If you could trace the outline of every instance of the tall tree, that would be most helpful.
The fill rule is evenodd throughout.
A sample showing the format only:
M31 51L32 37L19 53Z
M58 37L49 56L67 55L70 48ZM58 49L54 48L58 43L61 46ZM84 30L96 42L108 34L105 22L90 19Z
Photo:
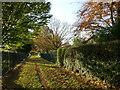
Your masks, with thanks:
M36 47L39 49L37 50L41 49L47 51L52 50L56 50L60 47L62 46L66 46L70 45L68 44L72 36L71 32L70 31L70 25L65 22L61 22L60 20L53 18L49 21L51 22L47 25L49 26L46 26L40 27L40 29L36 31L39 31L39 33L35 31L34 30L34 34L36 34L39 36L34 39Z
M62 41L62 43L65 43L70 42L71 38L72 38L72 34L70 30L70 26L67 22L63 22L58 19L54 18L51 18L49 25L49 27L53 32L53 34L58 35Z
M114 36L117 36L116 40L117 39L119 39L118 36L119 36L116 32L116 35L113 35L114 31L115 33L114 29L117 22L117 20L118 22L120 18L119 15L119 9L120 11L119 6L120 2L114 2L110 3L106 2L98 2L100 3L94 2L88 2L84 4L82 8L82 10L81 8L78 12L78 20L75 25L77 27L76 31L79 31L77 30L88 32L89 35L92 35L93 38L95 34L96 36L96 33L102 35L106 36L104 37L109 36L107 39L110 38L114 39ZM115 29L119 32L120 29L119 28Z
M37 51L42 50L46 51L47 52L51 50L56 50L62 45L62 41L60 37L56 34L53 34L53 31L50 29L49 28L47 25L46 27L44 26L39 29L41 29L40 32L39 36L36 38L32 40L35 42L35 47Z
M2 5L2 11L3 15L2 20L3 20L2 29L3 27L2 31L2 35L3 41L2 40L3 46L16 46L14 47L18 46L18 47L23 45L29 42L30 40L28 39L32 38L31 35L30 31L28 30L35 30L39 27L43 25L46 25L48 21L51 16L49 13L50 9L50 4L51 6L50 2L39 2L41 3L35 2L3 2Z

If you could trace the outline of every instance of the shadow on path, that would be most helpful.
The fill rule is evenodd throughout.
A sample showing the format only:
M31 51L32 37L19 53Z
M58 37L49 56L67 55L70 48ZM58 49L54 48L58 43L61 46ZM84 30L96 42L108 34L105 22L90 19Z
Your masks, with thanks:
M2 90L8 89L6 90L12 90L10 89L17 90L19 88L20 89L24 89L19 85L18 85L13 82L19 78L19 74L21 71L21 69L22 65L25 65L23 64L21 64L21 65L17 67L18 68L14 70L14 69L2 77L2 82L3 80L2 87L3 85Z

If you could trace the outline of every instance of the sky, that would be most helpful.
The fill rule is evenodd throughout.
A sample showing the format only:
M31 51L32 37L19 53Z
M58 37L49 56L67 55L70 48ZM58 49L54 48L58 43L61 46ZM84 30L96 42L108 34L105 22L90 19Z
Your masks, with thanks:
M51 4L51 8L50 13L54 16L52 17L61 20L59 21L66 22L70 25L72 25L76 22L77 18L77 12L80 8L82 5L82 3L85 3L82 1L86 1L84 0L79 1L81 0L47 0L50 1L52 5ZM73 36L72 35L72 32L70 31L66 38L69 37ZM71 44L74 42L70 41L68 42Z
M50 1L52 5L51 6L51 11L50 12L53 16L54 17L61 20L62 21L69 22L67 23L72 24L76 21L77 17L76 19L77 15L76 17L77 13L76 15L77 10L79 10L81 8L82 4L90 0L48 0L46 1ZM102 1L106 1L104 0L91 0L94 1L99 1L97 2ZM105 0L108 1L113 1L111 0Z
M80 8L81 4L81 2L77 3L79 2L76 0L47 0L50 1L52 5L51 6L51 11L50 12L53 16L53 17L65 22L70 23L68 24L73 24L76 20L76 16L77 14L76 13L79 8Z

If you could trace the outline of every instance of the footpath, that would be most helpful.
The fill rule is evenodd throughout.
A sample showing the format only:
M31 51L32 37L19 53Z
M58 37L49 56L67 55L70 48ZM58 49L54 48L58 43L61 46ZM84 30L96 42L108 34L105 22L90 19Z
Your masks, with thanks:
M13 70L4 76L3 77L3 90L16 90L20 89L34 90L39 90L46 89L44 90L55 89L53 88L64 90L62 89L69 90L73 89L86 90L103 89L110 90L107 88L111 86L110 85L106 83L104 83L100 81L92 80L89 78L87 78L79 74L77 74L69 70L67 70L52 63L39 57L35 56L32 56L27 59L29 60L27 60L21 64L17 65Z

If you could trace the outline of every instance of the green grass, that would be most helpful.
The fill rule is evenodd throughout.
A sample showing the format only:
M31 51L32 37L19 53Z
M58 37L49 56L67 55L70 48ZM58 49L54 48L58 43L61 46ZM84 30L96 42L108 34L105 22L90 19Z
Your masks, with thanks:
M88 89L95 88L99 88L103 89L101 88L107 88L105 87L109 84L105 85L102 83L99 82L101 81L95 81L91 80L91 82L89 78L89 80L86 78L82 78L81 76L77 76L74 74L73 76L71 73L67 73L67 71L65 70L63 71L59 68L55 66L57 65L48 62L49 61L43 60L41 62L41 59L39 63L36 64L38 65L41 72L47 82L49 87L52 88L72 88L83 89L90 88ZM47 62L47 65L46 63Z
M10 90L14 88L15 89L21 88L22 89L29 89L27 90L36 88L40 89L38 88L43 88L43 86L40 81L40 77L39 79L40 76L37 74L36 67L35 63L27 61L24 65L21 65L23 66L19 69L18 70L16 66L14 69L15 70L11 72L4 76L4 78L3 83L4 81L3 88L9 90Z
M37 71L35 70L36 68L35 63L28 62L27 64L22 67L22 72L20 72L19 77L19 79L15 81L15 83L23 87L24 88L34 89L35 88L43 88L43 86L40 82L39 78L37 74Z
M32 55L27 58L30 60L40 60L40 56L38 55Z
M16 69L15 70L13 74L12 72L10 76L9 74L6 79L5 77L4 83L7 85L3 86L9 88L9 90L11 90L13 88L21 88L30 90L35 89L39 89L48 87L51 88L76 88L81 90L82 89L92 89L90 90L101 88L99 89L104 89L109 85L102 82L102 83L99 81L95 81L84 77L80 75L76 75L75 73L72 73L63 68L58 67L54 64L48 61L43 59L36 55L33 56L29 57L25 64L19 69L14 68ZM42 79L44 82L41 82L41 75L42 77ZM48 86L45 86L45 82L47 85ZM38 74L38 71L40 71L40 73Z

